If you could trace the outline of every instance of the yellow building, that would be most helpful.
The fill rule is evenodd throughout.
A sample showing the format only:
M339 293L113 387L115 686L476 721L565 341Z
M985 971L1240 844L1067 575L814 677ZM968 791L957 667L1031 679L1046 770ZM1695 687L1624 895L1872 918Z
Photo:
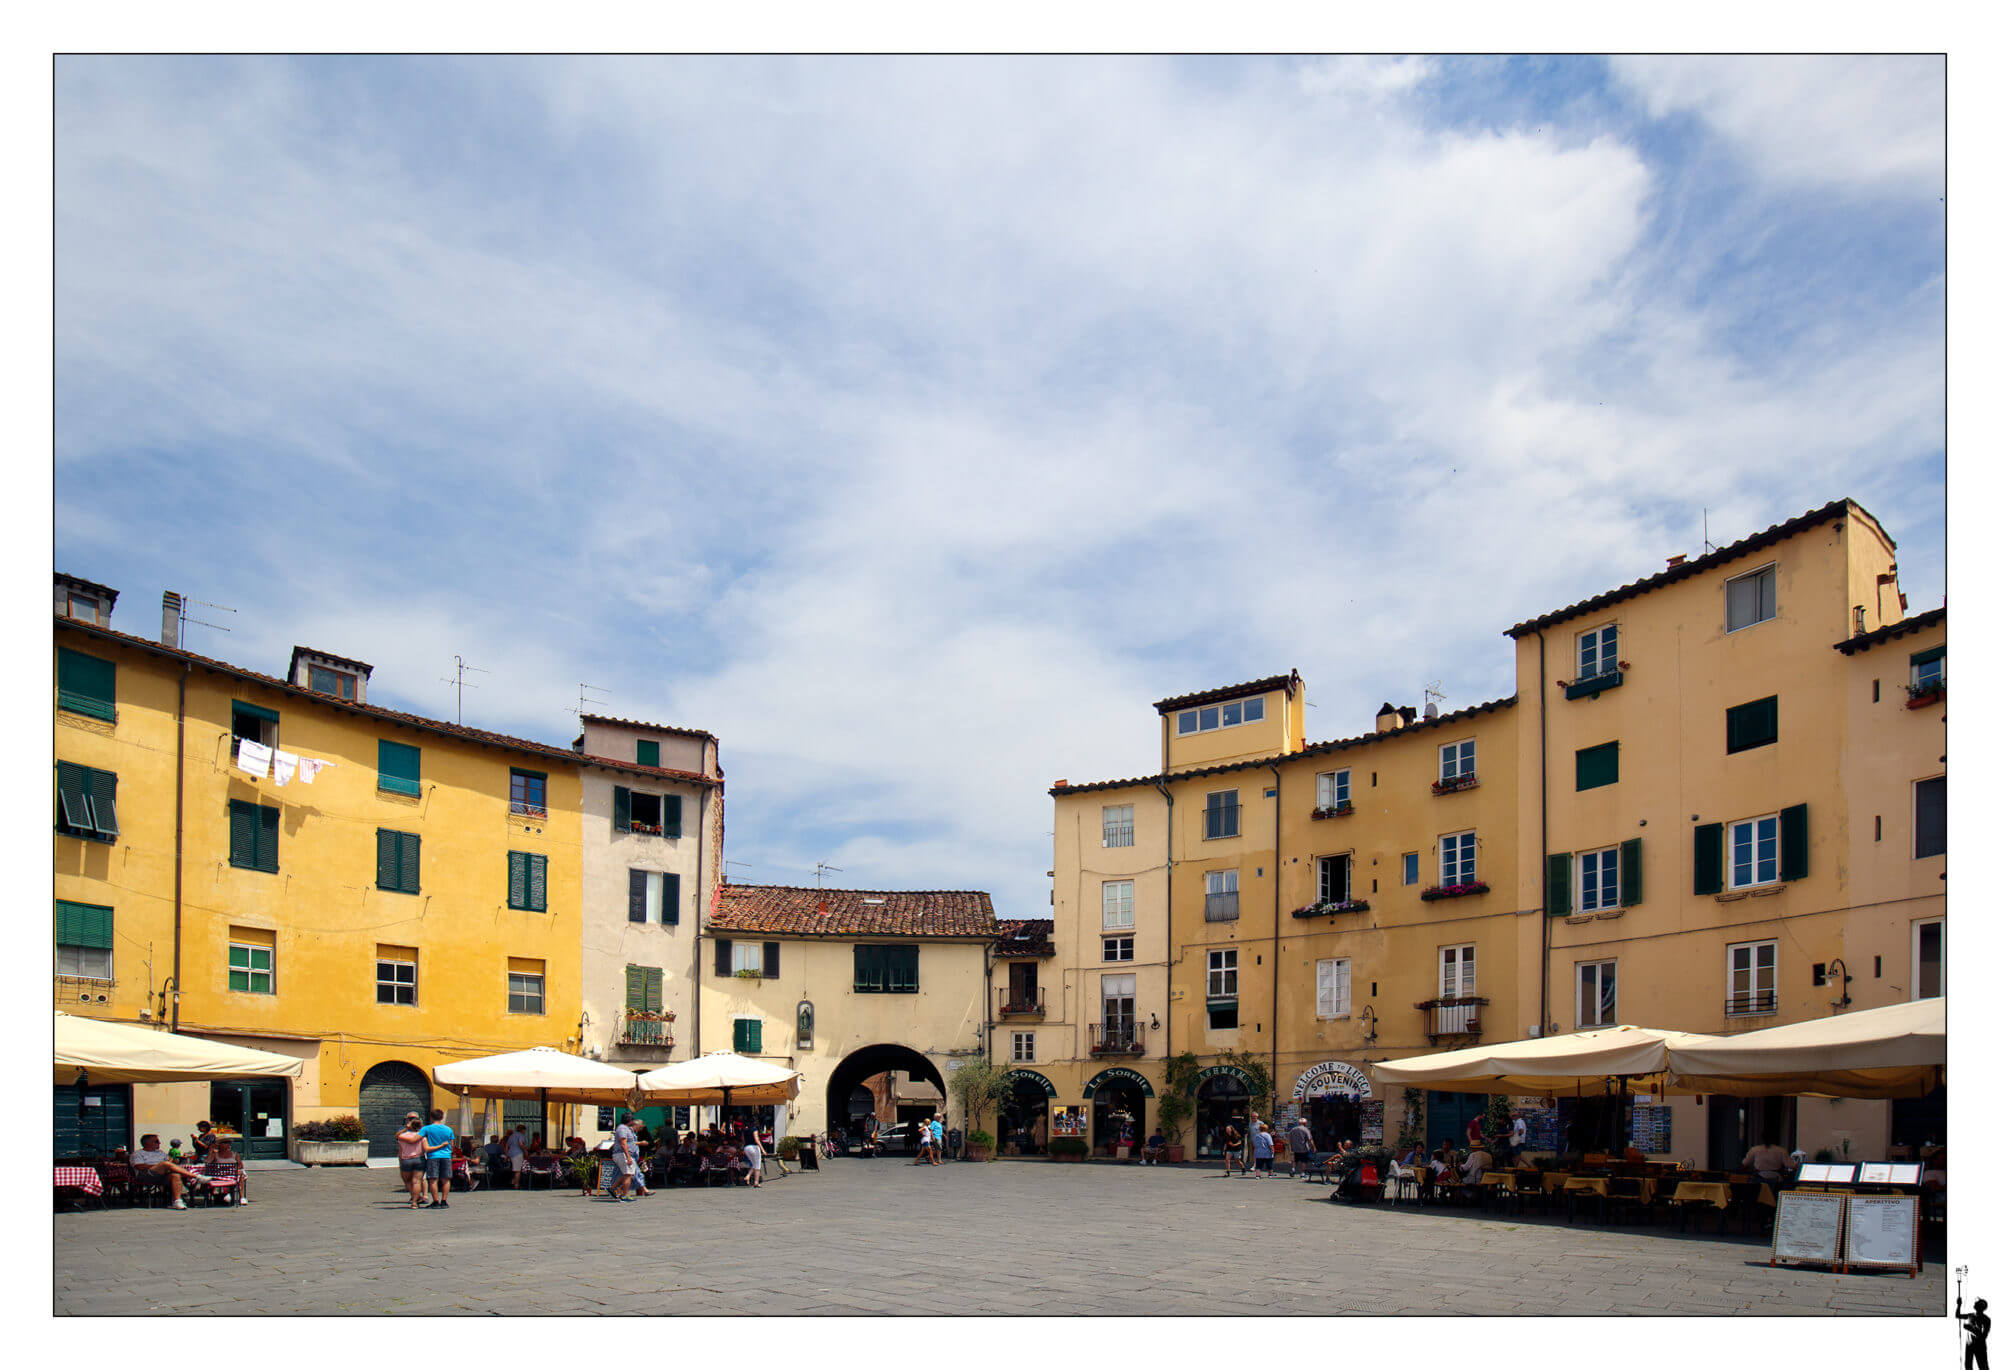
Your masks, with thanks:
M56 1007L128 1022L146 1022L301 1058L302 1080L88 1089L81 1121L74 1087L57 1087L58 1145L118 1146L147 1131L185 1138L203 1117L242 1129L251 1158L283 1157L290 1124L359 1111L381 1155L406 1107L456 1102L429 1082L432 1068L455 1059L541 1045L574 1048L579 1022L579 757L574 752L369 705L369 665L300 646L283 677L264 675L180 649L178 598L167 595L159 641L110 629L115 591L70 577L56 577L55 795Z
M1373 732L1324 744L1303 741L1297 673L1159 701L1163 765L1156 776L1054 787L1054 965L1064 996L1043 1037L1068 1055L1038 1064L1062 1103L1082 1109L1099 1152L1131 1113L1153 1120L1169 1057L1194 1056L1192 1156L1213 1155L1220 1126L1247 1114L1245 1083L1261 1072L1272 1082L1276 1126L1302 1113L1323 1139L1460 1141L1486 1098L1380 1090L1372 1064L1428 1051L1624 1022L1708 1032L1743 1031L1943 991L1943 609L1904 620L1892 542L1861 507L1843 500L1632 584L1515 626L1517 694L1438 718L1384 704ZM1789 1144L1879 1155L1942 1133L1942 1099L1905 1102L1649 1100L1641 1138L1657 1155L1732 1164L1766 1132ZM1608 1126L1592 1106L1522 1098L1544 1150Z

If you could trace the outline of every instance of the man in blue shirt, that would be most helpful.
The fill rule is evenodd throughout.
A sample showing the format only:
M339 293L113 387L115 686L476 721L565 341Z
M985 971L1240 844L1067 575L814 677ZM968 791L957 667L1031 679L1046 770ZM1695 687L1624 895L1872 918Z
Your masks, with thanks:
M442 1121L445 1115L442 1109L433 1108L429 1114L429 1123L419 1130L426 1150L425 1169L426 1185L433 1209L447 1207L452 1171L451 1148L456 1133Z

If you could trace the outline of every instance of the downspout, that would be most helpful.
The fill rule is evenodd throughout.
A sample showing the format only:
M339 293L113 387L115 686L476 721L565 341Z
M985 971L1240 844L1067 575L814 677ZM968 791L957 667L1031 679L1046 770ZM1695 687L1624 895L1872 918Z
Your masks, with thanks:
M1167 808L1166 841L1166 964L1169 976L1169 996L1162 1049L1162 1061L1171 1060L1172 1004L1171 996L1173 971L1175 962L1172 926L1173 856L1173 794L1162 778L1154 783L1165 800Z
M1537 628L1538 650L1538 753L1540 820L1538 837L1541 854L1537 878L1543 883L1543 897L1541 906L1540 1013L1535 1036L1539 1038L1547 1031L1548 1022L1549 967L1551 950L1546 881L1548 861L1547 809L1548 805L1547 754L1547 713L1546 641L1542 630Z
M707 912L697 892L694 908L695 912L693 947L694 976L693 1015L693 1047L690 1058L701 1056L701 1006L702 936L703 919ZM703 858L709 795L709 788L703 787L698 801L699 809L697 868L698 883L709 883L712 900L715 895L712 882L707 881L707 868Z
M182 966L184 806L186 685L191 669L191 662L184 662L183 674L178 685L176 729L176 819L174 853L174 930L172 982L174 990L168 1010L170 1031L178 1032Z
M985 1003L983 1049L987 1061L990 1065L994 1059L992 1033L994 1029L992 997L992 972L994 961L993 955L994 949L993 944L989 942L983 949L983 954L985 989Z
M1282 789L1280 768L1274 763L1269 768L1273 776L1274 824L1273 902L1271 1024L1270 1073L1273 1095L1269 1105L1275 1115L1278 1084L1278 1072L1279 940L1281 923L1282 843Z

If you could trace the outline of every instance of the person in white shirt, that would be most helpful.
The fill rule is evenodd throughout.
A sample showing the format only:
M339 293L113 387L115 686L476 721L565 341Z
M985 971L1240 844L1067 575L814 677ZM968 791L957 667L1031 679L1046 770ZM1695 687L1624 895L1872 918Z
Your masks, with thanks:
M208 1183L204 1178L173 1162L159 1147L158 1134L147 1134L141 1137L141 1148L130 1155L129 1161L134 1172L167 1177L172 1198L171 1208L184 1210L186 1205L183 1199L184 1181L204 1186Z
M763 1150L753 1134L746 1142L742 1149L743 1158L747 1168L747 1182L752 1187L761 1187L763 1172Z
M1487 1170L1491 1168L1494 1159L1482 1144L1475 1145L1466 1158L1461 1171L1462 1179L1465 1184L1478 1184Z
M526 1167L527 1124L517 1124L514 1131L508 1134L506 1146L506 1156L512 1177L510 1182L512 1187L520 1188Z

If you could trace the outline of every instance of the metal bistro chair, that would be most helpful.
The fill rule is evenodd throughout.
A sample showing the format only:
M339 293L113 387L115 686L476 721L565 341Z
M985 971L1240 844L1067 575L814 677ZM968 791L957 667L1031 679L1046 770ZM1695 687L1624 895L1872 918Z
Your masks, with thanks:
M538 1180L543 1188L553 1190L561 1168L557 1158L551 1155L541 1155L529 1159L526 1173L527 1187L534 1188Z
M206 1205L212 1206L226 1197L228 1206L240 1206L241 1196L244 1185L244 1177L240 1161L212 1162L204 1168L204 1174L209 1183L199 1188Z
M1423 1189L1419 1173L1415 1168L1403 1165L1392 1160L1389 1165L1389 1172L1392 1189L1390 1202L1399 1204L1405 1196L1414 1197L1419 1207L1423 1206Z

